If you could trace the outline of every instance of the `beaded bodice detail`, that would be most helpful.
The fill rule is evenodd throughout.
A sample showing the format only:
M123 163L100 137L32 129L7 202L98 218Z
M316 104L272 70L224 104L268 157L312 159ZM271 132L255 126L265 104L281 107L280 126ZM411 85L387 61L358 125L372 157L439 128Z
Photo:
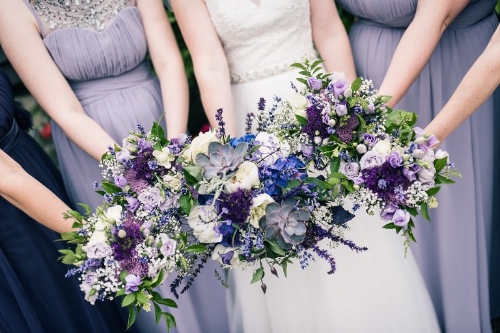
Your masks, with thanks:
M129 0L34 0L33 5L34 9L42 16L47 23L50 29L75 28L92 28L98 31L103 31L108 20L117 15L121 10L125 8Z
M291 63L301 61L306 57L311 59L317 56L313 46L309 0L260 0L259 4L250 0L206 0L206 5L225 52L228 61L232 82L236 83L254 80L289 70Z

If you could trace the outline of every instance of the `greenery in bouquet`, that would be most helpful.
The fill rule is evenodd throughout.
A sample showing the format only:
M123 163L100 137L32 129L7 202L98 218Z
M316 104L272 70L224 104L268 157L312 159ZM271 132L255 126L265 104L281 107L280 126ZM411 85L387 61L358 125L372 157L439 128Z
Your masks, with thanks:
M162 310L162 306L178 307L172 299L165 298L153 289L163 282L169 273L175 272L182 276L189 276L200 259L199 253L206 251L204 246L189 243L188 232L184 231L182 226L185 221L185 213L180 205L188 190L182 171L177 164L184 146L189 145L189 138L184 136L168 141L164 136L162 128L155 122L151 131L147 134L142 127L125 138L121 147L116 146L103 155L101 162L104 178L100 184L95 183L96 191L104 196L103 204L92 213L84 204L88 212L83 216L73 210L67 214L77 220L74 226L78 231L63 234L62 239L72 244L76 244L76 248L61 250L63 263L76 266L67 272L67 276L78 275L81 282L81 288L87 300L93 304L97 300L101 301L122 296L122 306L129 308L128 327L133 324L138 311L142 310L150 311L152 303L158 323L164 317L169 329L175 325L175 318L169 313Z
M305 85L301 90L292 85L296 93L290 100L277 102L274 112L265 112L258 115L266 130L289 142L293 153L309 154L318 170L327 169L326 181L340 196L353 201L353 211L363 206L370 215L379 212L382 219L388 222L383 228L394 229L407 237L406 245L415 240L412 230L414 223L411 217L420 214L429 221L428 209L437 207L436 195L440 188L439 184L453 184L452 176L461 177L454 165L448 159L448 153L433 148L438 142L434 135L427 133L414 125L417 119L416 113L400 110L393 110L385 105L391 97L378 95L371 81L360 77L350 84L342 73L322 74L321 61L309 62L292 64L300 70L302 77L297 80Z

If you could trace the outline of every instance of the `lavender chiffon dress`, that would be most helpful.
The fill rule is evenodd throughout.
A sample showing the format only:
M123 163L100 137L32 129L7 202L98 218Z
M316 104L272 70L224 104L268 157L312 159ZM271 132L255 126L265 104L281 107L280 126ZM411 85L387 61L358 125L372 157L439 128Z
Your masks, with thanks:
M160 121L163 110L159 81L152 74L150 63L146 58L147 52L146 38L140 14L134 0L124 1L129 5L108 21L103 32L85 28L66 28L51 30L44 18L25 0L37 20L43 41L58 68L67 80L83 107L87 115L96 121L115 141L120 143L130 132L136 129L139 123L148 131L154 121ZM178 300L179 309L172 309L172 314L176 317L178 329L170 332L227 332L227 321L224 290L218 281L212 276L213 270L207 269L211 272L207 278L199 276L192 289ZM102 179L98 162L71 141L56 123L52 121L52 131L62 175L68 195L73 205L84 203L93 208L102 203L103 198L94 191L93 183ZM142 311L135 325L140 330L147 333L168 331L165 325L156 325L153 312L147 313ZM158 288L164 297L172 297L169 286L173 276Z
M490 97L474 115L461 126L440 147L447 150L463 175L454 186L443 186L438 196L439 207L431 212L432 223L417 220L416 236L419 244L412 244L412 248L428 287L443 330L447 332L491 332L490 319L490 302L488 280L489 271L488 266L490 260L491 277L490 284L492 292L498 288L499 255L491 254L492 240L492 229L498 228L493 217L494 193L498 188L493 182L498 176L494 177L494 145L498 145L500 141L494 130L496 125L493 117L494 99ZM417 126L425 127L448 100L465 74L484 49L499 23L493 11L497 0L473 0L445 31L430 60L408 92L396 107L416 112L419 117ZM380 86L400 39L413 18L418 0L375 0L371 1L339 0L338 4L358 18L349 33L358 74L374 81L375 86ZM491 297L492 316L498 315L498 297ZM493 248L499 247L493 242Z

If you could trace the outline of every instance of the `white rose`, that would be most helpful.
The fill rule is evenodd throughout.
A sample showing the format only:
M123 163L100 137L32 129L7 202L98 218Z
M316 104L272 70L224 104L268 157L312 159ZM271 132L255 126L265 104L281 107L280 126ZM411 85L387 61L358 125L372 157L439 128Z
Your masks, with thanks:
M305 111L308 106L309 106L309 102L306 97L298 93L296 93L290 100L290 104L294 113L299 116L306 118L307 116Z
M414 150L412 154L413 157L416 158L420 159L424 157L425 153L422 149L414 149Z
M378 166L382 165L385 161L385 156L382 154L377 153L373 151L369 151L363 155L359 163L361 167L361 169L369 169Z
M153 156L155 157L158 162L158 164L166 168L170 168L171 167L171 163L170 162L174 161L175 157L174 155L170 153L170 151L167 147L163 147L161 151L157 150L153 150Z
M101 230L95 230L92 234L91 238L89 239L89 243L87 244L96 243L105 242L107 241L107 237L105 232Z
M257 196L257 197L253 198L252 208L249 215L249 220L252 226L256 228L259 228L259 221L261 217L265 215L265 210L268 204L269 204L275 201L269 195L265 193Z
M430 149L427 149L425 152L423 158L422 156L422 160L431 163L429 164L433 164L433 163L435 159L435 155L434 150Z
M287 142L283 142L277 137L273 134L265 133L266 132L261 132L256 136L255 140L260 146L258 152L263 160L264 164L269 165L273 165L279 158L287 158L290 152L290 147Z
M115 222L118 225L121 219L122 209L123 209L122 206L116 205L118 206L113 206L108 208L106 211L105 215L107 219L107 221L111 223ZM96 228L97 227L97 223L99 223L98 221L96 224Z
M180 190L182 186L182 183L180 179L174 176L170 175L167 175L163 176L164 185L175 192L181 191Z
M205 243L216 243L222 241L222 235L218 231L217 214L213 206L195 206L191 211L188 218L188 222L189 226L193 229L193 234L200 242Z
M260 185L260 183L257 165L249 161L245 161L239 165L236 173L229 179L226 185L226 190L231 193L236 191L240 188L245 189L251 189L252 187Z
M188 149L185 150L182 155L187 162L192 162L198 153L202 153L206 154L208 151L208 145L214 141L218 141L217 134L215 130L211 130L205 133L201 133L195 138L194 138Z
M212 260L218 260L222 265L223 261L221 255L227 254L227 253L232 251L234 253L233 254L230 260L230 265L234 267L238 267L242 266L242 262L240 261L239 256L240 252L238 248L226 247L220 244L214 248L212 255Z
M435 152L435 158L437 159L441 159L445 157L449 157L449 153L440 149Z
M377 142L372 149L373 152L380 154L387 155L391 153L391 145L389 141L385 140L381 140Z

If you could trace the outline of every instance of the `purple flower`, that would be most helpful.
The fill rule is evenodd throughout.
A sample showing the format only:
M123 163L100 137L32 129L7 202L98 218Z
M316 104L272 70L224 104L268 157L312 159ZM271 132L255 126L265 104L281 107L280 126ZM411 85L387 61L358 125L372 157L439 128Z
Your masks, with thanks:
M408 168L403 168L403 173L409 181L415 181L417 178L416 174L420 171L421 167L419 165L415 164L411 164Z
M138 196L138 200L142 203L149 206L154 207L158 206L163 200L160 189L156 187L152 187L150 188L145 190L141 192Z
M373 114L375 111L375 106L371 103L369 104L368 105L368 109L365 110L365 113L368 114Z
M176 248L176 241L171 239L165 234L159 234L157 238L157 242L161 241L161 243L160 252L166 257L170 256L174 254L175 254Z
M330 83L329 88L330 91L334 90L333 91L335 98L339 98L339 96L344 94L345 91L348 86L348 82L343 80L337 80L337 81Z
M126 283L125 292L127 294L129 294L138 290L138 287L141 283L141 278L133 274L129 274L125 279Z
M394 206L405 203L405 197L400 195L401 191L406 190L410 184L410 182L403 173L402 168L403 167L393 168L387 161L381 165L368 169L364 169L361 171L361 175L365 181L365 186L374 193L387 204L391 204Z
M127 179L123 176L119 175L114 177L114 181L115 185L121 188L125 187L128 183Z
M141 150L146 150L152 148L152 143L142 138L140 138L138 142L138 145Z
M407 225L410 219L410 215L407 211L399 209L397 209L394 213L392 219L395 225L403 227Z
M243 224L247 219L250 213L253 203L253 198L252 194L250 190L240 188L234 192L227 194L222 192L219 198L219 209L223 212L222 215L223 218L229 220L233 223L238 224Z
M88 258L99 259L103 258L112 254L113 253L111 247L107 244L103 242L96 242L92 243L89 243L86 247L87 256Z
M85 283L86 283L92 286L94 284L98 281L98 276L96 272L87 272L87 274L85 276Z
M139 202L135 197L129 196L126 197L127 202L126 207L129 211L133 212L137 209L139 205Z
M344 103L340 103L335 106L335 108L336 114L340 117L346 115L348 110L347 109L346 105Z
M396 151L394 151L388 155L386 159L393 168L395 168L399 167L403 165L403 161L402 156Z
M234 251L229 251L225 253L219 253L219 255L223 264L227 265L231 265L231 262L234 255Z
M137 172L133 170L125 170L124 175L124 176L127 180L133 191L137 193L141 191L145 188L149 186L149 185L148 181L139 177L138 176Z
M378 141L375 135L367 133L363 134L363 141L367 144L371 146L375 145L377 142Z
M359 162L362 169L369 169L375 167L380 166L385 163L385 158L383 155L372 151L369 151L363 155Z
M302 144L301 146L301 150L303 154L306 157L308 157L312 156L314 149L315 148L311 145L306 145Z
M398 207L391 204L387 204L382 210L380 214L383 220L387 221L392 219L394 215L394 213L398 208Z
M438 144L439 142L439 141L436 137L435 135L432 135L428 137L426 143L428 147L432 147Z
M341 161L340 163L339 172L340 172L347 176L347 178L351 179L357 176L358 176L360 168L359 164L355 162L345 162Z
M314 77L309 77L308 79L307 77L307 82L311 90L318 90L322 88L322 82L321 80Z

